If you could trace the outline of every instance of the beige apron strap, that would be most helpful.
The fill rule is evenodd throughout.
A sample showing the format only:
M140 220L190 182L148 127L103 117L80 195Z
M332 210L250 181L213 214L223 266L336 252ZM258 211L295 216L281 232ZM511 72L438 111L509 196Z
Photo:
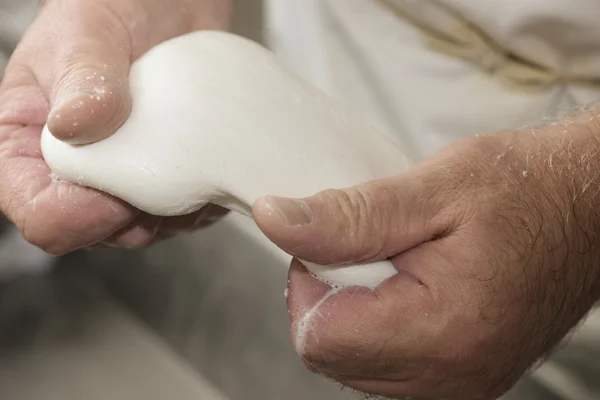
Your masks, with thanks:
M470 62L506 84L518 90L543 91L560 84L567 84L591 87L600 89L600 78L578 76L562 74L528 60L505 49L493 40L482 30L456 12L435 1L421 0L374 0L394 14L417 29L424 37L426 45L434 51Z

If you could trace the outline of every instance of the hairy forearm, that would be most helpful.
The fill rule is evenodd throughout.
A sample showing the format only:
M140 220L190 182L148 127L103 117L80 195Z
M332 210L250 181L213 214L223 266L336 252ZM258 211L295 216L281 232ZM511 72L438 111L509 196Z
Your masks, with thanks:
M494 231L493 250L500 255L490 269L494 275L498 270L514 292L498 293L496 301L513 304L519 302L535 311L536 319L522 321L527 335L534 336L544 332L545 341L533 343L533 353L542 354L556 343L576 325L600 298L600 131L598 113L588 112L555 123L524 130L495 133L470 140L473 146L462 146L472 149L458 159L468 169L461 179L460 191L482 193L479 203L474 209L476 216L484 209L492 210L492 217L487 224ZM514 293L519 293L521 298L515 297Z
M551 273L551 287L538 283L536 279L527 282L533 297L548 303L540 307L540 313L565 314L563 329L573 326L600 298L600 112L588 111L558 122L529 129L482 136L480 140L475 139L484 155L484 162L472 173L485 191L503 193L504 203L497 212L500 217L497 230L504 234L507 257L527 264L541 259L542 270L537 271L541 275ZM560 310L562 302L577 305L566 310ZM569 301L552 293L570 296ZM558 329L557 336L563 334L564 330Z
M545 171L546 190L550 191L556 188L556 197L561 208L565 237L566 252L565 267L569 269L573 284L578 284L581 289L582 302L590 305L600 299L600 110L588 110L537 130L538 138L541 144L540 149L542 167L541 171Z
M552 124L541 130L541 134L548 133L550 137L545 147L547 169L556 184L563 188L567 204L573 208L569 211L574 218L573 223L590 238L587 245L590 251L600 245L600 119L600 110L591 110L570 117L559 123ZM579 247L582 252L587 249Z

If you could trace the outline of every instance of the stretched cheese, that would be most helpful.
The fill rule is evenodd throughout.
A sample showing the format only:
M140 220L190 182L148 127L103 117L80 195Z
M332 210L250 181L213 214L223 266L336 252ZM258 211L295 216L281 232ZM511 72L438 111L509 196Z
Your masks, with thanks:
M208 203L215 203L251 217L251 206L256 199L265 195L304 197L324 189L351 186L368 180L392 175L407 169L411 163L398 145L342 105L281 66L273 54L258 44L232 34L213 31L201 31L176 38L154 47L133 65L130 76L133 109L126 123L110 138L87 145L71 145L58 140L45 128L41 138L43 155L51 170L62 179L109 193L148 213L163 216L183 215L197 210ZM322 267L306 263L321 280L337 286L361 285L373 287L396 273L390 262L385 261L373 264L338 267Z

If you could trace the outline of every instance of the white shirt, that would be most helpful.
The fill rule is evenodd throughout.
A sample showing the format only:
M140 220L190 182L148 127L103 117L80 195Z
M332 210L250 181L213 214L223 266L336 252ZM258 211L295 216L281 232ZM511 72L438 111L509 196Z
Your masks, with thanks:
M469 135L538 123L544 117L555 117L571 110L576 106L588 104L600 98L600 90L570 85L555 84L541 91L518 90L500 81L496 77L470 62L428 48L424 33L376 0L269 0L271 12L269 32L277 38L271 43L274 50L290 65L325 90L357 108L387 132L401 138L407 150L417 159L425 157L451 142ZM558 72L586 76L600 76L600 26L597 22L600 4L594 0L390 0L397 5L408 7L428 26L454 34L456 14L470 22L505 49Z

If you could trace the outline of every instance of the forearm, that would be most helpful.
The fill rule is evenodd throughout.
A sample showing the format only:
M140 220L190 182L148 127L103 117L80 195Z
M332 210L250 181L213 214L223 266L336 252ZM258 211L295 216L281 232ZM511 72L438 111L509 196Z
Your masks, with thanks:
M562 200L558 202L562 209L565 241L567 248L565 266L572 282L578 284L581 290L582 301L588 305L600 299L600 116L600 110L590 110L565 119L559 123L551 124L544 128L539 129L539 140L548 134L548 139L542 141L543 146L540 152L543 156L540 160L542 164L541 172L547 177L548 192L555 186ZM560 233L554 233L558 237Z
M498 220L498 229L506 231L512 248L507 250L515 259L528 261L542 256L542 267L550 271L554 277L552 284L563 289L557 291L575 297L571 303L578 306L568 311L571 324L575 324L600 297L600 119L597 112L585 112L561 121L534 128L482 136L474 141L484 156L478 170L473 171L475 181L479 181L485 191L503 193L504 201L502 208L495 211L504 218ZM547 304L542 308L551 313L557 313L557 304L566 300L559 298L546 298ZM535 280L527 284L537 288ZM549 272L540 270L539 275Z

